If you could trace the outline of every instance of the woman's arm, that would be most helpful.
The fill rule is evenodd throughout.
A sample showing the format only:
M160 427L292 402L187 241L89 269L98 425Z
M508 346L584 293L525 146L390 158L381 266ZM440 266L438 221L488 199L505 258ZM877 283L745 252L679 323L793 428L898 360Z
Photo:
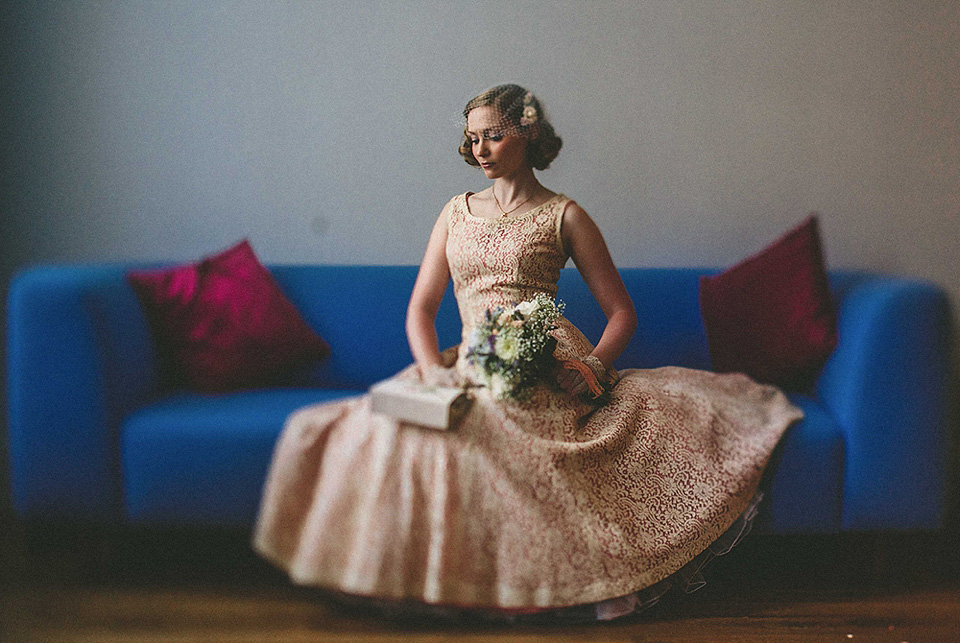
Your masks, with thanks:
M609 369L626 348L637 327L637 317L633 303L619 273L614 264L600 230L586 212L576 202L571 202L564 212L561 231L564 248L574 262L607 318L608 322L602 335L591 355L599 359L604 366Z
M432 231L407 309L406 331L411 351L422 377L432 367L441 365L438 336L436 329L436 317L445 293L450 276L445 251L447 236L448 204L441 213Z

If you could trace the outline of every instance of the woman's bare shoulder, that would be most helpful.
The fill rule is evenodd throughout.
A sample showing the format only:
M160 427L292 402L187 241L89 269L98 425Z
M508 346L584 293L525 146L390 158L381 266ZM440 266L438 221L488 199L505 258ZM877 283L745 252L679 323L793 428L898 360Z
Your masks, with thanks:
M590 216L582 206L574 200L570 199L565 205L563 215L563 227L573 232L581 229L585 226L595 226L595 224Z
M584 208L575 201L570 200L565 207L561 223L561 236L565 251L572 256L576 252L576 246L595 245L599 240L602 244L602 234L597 225Z

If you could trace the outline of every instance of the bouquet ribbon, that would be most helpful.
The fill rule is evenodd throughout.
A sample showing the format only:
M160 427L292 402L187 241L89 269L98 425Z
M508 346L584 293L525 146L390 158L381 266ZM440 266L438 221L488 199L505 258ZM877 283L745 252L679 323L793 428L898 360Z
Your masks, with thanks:
M593 370L586 364L579 360L563 360L559 362L564 369L578 371L584 378L588 386L588 389L595 399L601 397L604 393L604 389Z

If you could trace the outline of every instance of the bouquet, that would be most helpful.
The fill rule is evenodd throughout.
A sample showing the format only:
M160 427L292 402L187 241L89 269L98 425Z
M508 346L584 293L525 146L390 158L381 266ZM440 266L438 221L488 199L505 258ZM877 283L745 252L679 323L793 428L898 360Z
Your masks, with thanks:
M483 320L472 332L466 358L476 369L483 383L499 399L510 398L520 400L527 398L531 392L531 388L550 375L555 365L553 354L557 341L551 334L566 305L543 294L539 294L532 299L509 307L500 307L487 311Z

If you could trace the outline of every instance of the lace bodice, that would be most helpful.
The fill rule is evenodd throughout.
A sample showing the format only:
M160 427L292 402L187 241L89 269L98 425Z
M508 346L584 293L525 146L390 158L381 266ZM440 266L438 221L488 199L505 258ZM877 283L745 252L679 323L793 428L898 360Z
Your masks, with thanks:
M526 300L541 292L555 298L561 269L567 260L561 237L562 215L570 199L559 193L546 202L522 214L496 219L475 216L468 210L467 193L453 198L449 211L446 253L465 334L481 319L485 310Z

